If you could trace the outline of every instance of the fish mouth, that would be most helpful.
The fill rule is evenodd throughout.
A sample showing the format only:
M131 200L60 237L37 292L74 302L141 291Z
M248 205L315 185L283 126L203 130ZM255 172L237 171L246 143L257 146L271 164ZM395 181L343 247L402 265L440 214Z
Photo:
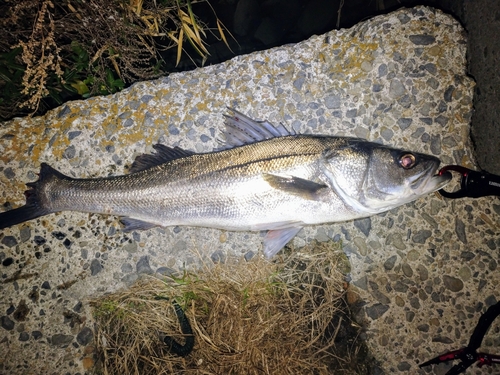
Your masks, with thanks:
M422 175L414 181L412 182L411 187L415 194L422 195L430 193L438 190L442 188L451 181L452 175L449 171L442 174L436 174L437 166L431 170L427 173Z

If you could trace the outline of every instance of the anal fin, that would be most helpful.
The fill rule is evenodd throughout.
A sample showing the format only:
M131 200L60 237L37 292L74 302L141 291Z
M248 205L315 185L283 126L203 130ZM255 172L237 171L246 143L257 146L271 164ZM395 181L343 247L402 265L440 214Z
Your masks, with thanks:
M127 217L124 217L120 219L120 220L124 226L123 231L128 232L135 230L147 230L157 226L159 225L140 220Z
M303 228L301 227L289 227L287 228L277 229L268 231L264 239L264 249L263 251L266 258L269 259L273 257Z

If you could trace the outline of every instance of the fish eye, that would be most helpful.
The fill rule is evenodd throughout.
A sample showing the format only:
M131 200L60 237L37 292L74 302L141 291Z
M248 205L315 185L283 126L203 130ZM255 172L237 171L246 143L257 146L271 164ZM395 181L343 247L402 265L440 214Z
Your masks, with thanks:
M401 166L401 167L405 169L409 169L413 168L416 164L416 159L414 155L410 153L406 153L408 154L403 154L399 159L399 163Z

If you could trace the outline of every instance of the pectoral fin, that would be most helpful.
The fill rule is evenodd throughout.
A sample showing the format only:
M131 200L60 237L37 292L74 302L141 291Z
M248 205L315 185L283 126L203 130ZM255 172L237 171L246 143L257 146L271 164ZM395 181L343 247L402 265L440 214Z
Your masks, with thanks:
M303 227L290 227L286 228L268 231L264 239L264 248L263 252L267 259L269 259L276 255L302 228Z
M319 193L322 189L328 188L328 186L323 184L318 183L308 180L293 176L286 177L269 174L264 174L263 179L271 186L276 189L278 189L290 194L298 196L304 199L311 200L317 200Z

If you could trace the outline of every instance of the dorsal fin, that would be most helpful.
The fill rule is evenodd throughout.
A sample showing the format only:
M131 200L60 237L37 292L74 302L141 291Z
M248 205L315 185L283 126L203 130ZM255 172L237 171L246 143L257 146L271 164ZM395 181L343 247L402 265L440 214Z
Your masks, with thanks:
M295 135L294 130L290 131L281 124L275 126L267 121L256 121L241 113L231 108L227 108L233 113L229 115L224 115L226 118L225 122L226 128L224 133L225 139L225 147L229 148L230 147L240 146L272 138L284 136Z
M193 155L194 152L182 149L177 146L173 148L160 144L156 144L152 146L157 153L151 154L147 154L139 155L134 161L130 169L130 173L133 173L148 169L154 166L160 165L167 162L177 159Z

